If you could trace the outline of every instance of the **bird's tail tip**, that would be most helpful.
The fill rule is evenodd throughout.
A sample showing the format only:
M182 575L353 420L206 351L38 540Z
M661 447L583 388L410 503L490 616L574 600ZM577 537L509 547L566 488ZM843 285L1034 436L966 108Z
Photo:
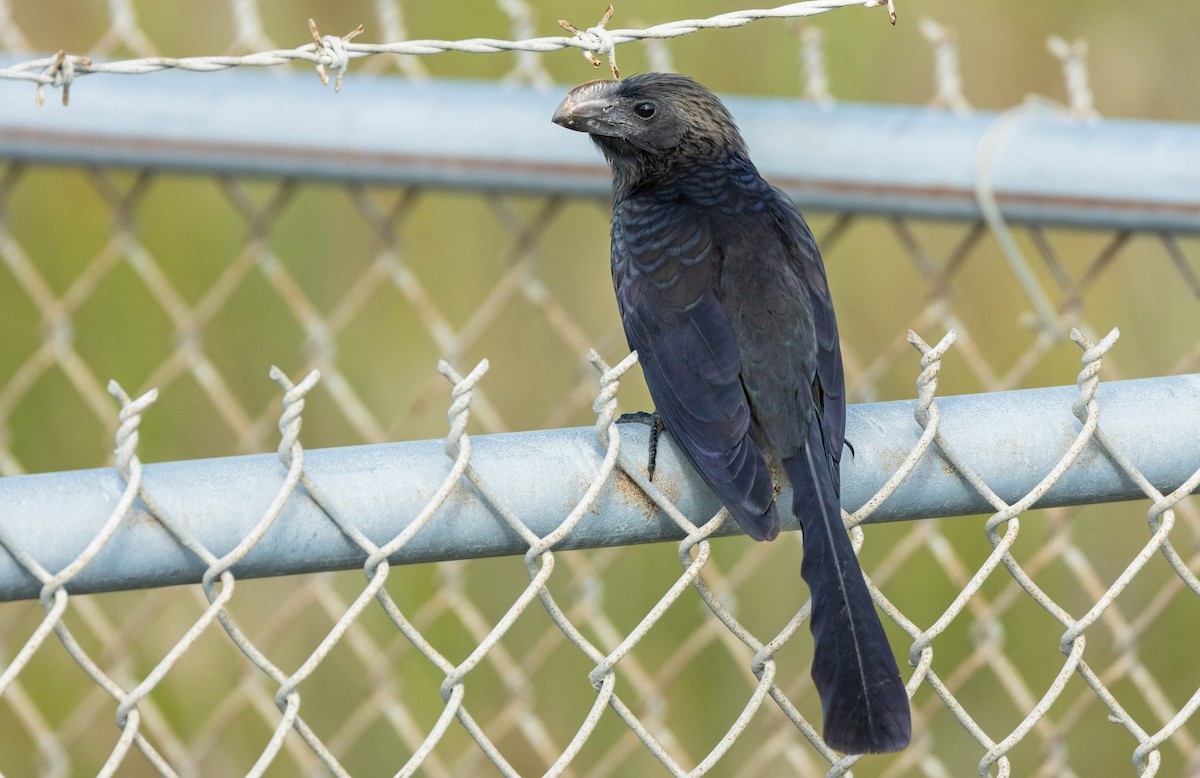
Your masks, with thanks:
M887 753L900 751L907 747L911 739L911 718L906 695L901 709L898 707L887 715L868 723L860 719L842 722L826 720L823 737L827 745L840 752L848 754L870 754Z

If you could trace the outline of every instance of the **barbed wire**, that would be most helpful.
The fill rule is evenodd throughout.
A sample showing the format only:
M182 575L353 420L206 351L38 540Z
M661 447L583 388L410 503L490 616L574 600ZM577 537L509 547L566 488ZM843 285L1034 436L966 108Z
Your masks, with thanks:
M45 86L62 88L64 106L69 104L69 88L77 77L94 73L137 75L176 69L197 72L214 72L241 66L270 67L298 60L312 62L323 85L328 83L327 69L336 70L335 91L340 91L350 60L380 54L393 54L402 71L411 78L429 77L417 57L448 52L479 53L517 52L518 60L505 79L545 87L553 80L536 55L573 47L581 50L595 68L607 54L614 77L619 77L615 56L615 46L637 40L647 44L651 70L673 70L665 40L708 29L728 29L764 19L798 19L849 6L888 7L890 21L895 24L894 0L808 0L774 8L735 11L703 19L681 20L638 29L606 30L613 6L609 5L598 25L583 30L562 19L559 23L572 37L533 37L533 12L526 0L497 0L498 8L509 18L514 39L406 40L390 44L352 43L365 30L362 24L343 36L321 35L314 20L307 20L313 43L292 50L273 50L235 56L160 57L139 24L130 0L110 2L110 25L94 49L105 51L118 41L147 57L98 63L93 56L70 55L61 49L53 55L0 68L0 79L32 81L37 84L36 103L43 105ZM933 47L935 94L930 104L963 113L972 107L963 94L956 31L929 18L920 19L920 31ZM1047 49L1060 61L1071 115L1088 120L1097 118L1086 67L1087 44L1081 39L1069 43L1057 35L1047 39ZM832 104L821 29L798 25L805 98L821 105ZM230 0L236 22L236 37L231 47L274 44L265 33L255 0ZM387 37L402 38L408 33L399 3L376 0L376 19ZM31 48L12 19L6 0L0 0L0 42L15 52Z
M757 20L802 18L849 6L886 7L892 24L896 19L894 0L806 0L770 9L739 10L703 19L678 20L641 29L607 30L604 22L585 29L569 26L573 35L512 40L485 38L453 40L412 40L383 44L353 43L352 39L361 31L361 27L343 36L321 35L314 21L308 21L315 42L292 49L267 51L238 56L152 57L98 63L88 56L71 55L61 50L54 55L0 68L0 79L23 80L38 84L39 105L46 86L62 88L65 106L69 100L69 88L77 77L96 73L139 75L173 69L197 72L213 72L238 67L270 67L303 60L314 65L323 83L327 82L325 68L338 72L335 88L339 88L350 60L382 54L405 55L430 55L451 52L476 53L525 52L547 53L570 48L578 48L598 67L598 56L612 56L616 45L637 41L679 37L708 29L725 29L743 26ZM522 19L519 7L507 8L514 19ZM611 5L604 20L611 14Z

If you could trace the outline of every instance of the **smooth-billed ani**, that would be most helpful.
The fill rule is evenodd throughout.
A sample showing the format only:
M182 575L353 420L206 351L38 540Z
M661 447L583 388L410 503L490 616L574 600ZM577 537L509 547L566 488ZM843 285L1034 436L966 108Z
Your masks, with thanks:
M814 597L811 624L815 645L812 674L824 711L824 738L832 747L851 754L903 749L910 739L909 700L840 516L840 464L845 432L844 379L837 328L823 264L810 229L789 199L762 179L728 110L710 91L684 75L649 73L618 81L596 81L573 88L554 113L553 122L591 135L613 170L612 275L628 345L637 351L649 390L667 432L744 530L758 541L774 539L780 530L768 460L779 462L794 489L793 509L804 531L801 573Z

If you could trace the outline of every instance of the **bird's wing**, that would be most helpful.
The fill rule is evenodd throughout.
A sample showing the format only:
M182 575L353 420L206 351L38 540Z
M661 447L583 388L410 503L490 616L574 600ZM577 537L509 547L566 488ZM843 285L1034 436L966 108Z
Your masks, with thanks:
M846 403L843 368L837 327L832 300L822 260L814 237L805 221L785 193L776 189L774 193L777 199L780 225L786 236L789 253L803 280L811 302L813 323L816 340L815 368L822 395L820 399L821 419L827 456L831 462L835 489L840 493L840 463L845 436Z
M747 533L758 539L771 539L779 532L772 481L764 455L750 435L751 413L740 377L740 350L727 314L712 291L717 253L711 224L704 211L682 200L629 198L618 205L614 214L612 250L614 282L629 347L637 350L647 385L668 433Z

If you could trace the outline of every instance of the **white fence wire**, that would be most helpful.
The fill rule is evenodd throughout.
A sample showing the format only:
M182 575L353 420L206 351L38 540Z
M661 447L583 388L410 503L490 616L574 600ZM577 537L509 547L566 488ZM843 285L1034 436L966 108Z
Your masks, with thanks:
M896 455L879 490L846 515L914 701L914 744L894 757L842 758L821 744L808 670L807 612L794 533L769 546L725 538L725 515L699 512L669 477L646 480L642 448L615 422L618 385L626 411L644 405L627 357L611 369L595 352L622 354L620 328L590 305L607 293L602 202L553 190L508 194L235 178L217 171L191 180L149 169L53 169L9 158L0 163L0 317L13 338L0 352L0 474L0 577L14 575L39 601L0 606L0 769L4 774L335 775L841 775L1200 775L1200 667L1189 651L1200 593L1199 451L1187 442L1158 447L1186 476L1157 485L1106 425L1101 378L1200 371L1196 238L1149 227L1094 231L1005 222L995 197L981 220L953 223L907 214L811 213L843 314L848 383L856 401L908 395L911 347L921 354L914 418L919 442ZM597 25L567 37L535 38L528 4L499 2L520 40L410 41L379 46L322 34L300 49L274 50L255 1L232 0L236 47L273 50L233 57L160 58L129 0L112 0L107 30L85 58L64 53L0 68L0 77L67 89L80 74L281 64L298 58L341 75L356 56L523 50L509 76L545 84L537 52L571 47L609 57L616 44L775 17L790 18L863 2L809 2L621 31ZM1075 401L1063 409L1053 465L1012 496L981 475L969 440L947 436L937 385L975 392L1062 381L1070 328L1084 359ZM437 358L451 389L442 481L420 492L421 507L386 537L368 529L306 465L300 414L309 445L432 436L446 387L425 368ZM468 427L487 432L574 424L591 404L596 468L569 493L540 494L555 522L537 532L480 465ZM278 422L278 483L254 500L253 527L216 543L140 464L147 451L174 458L269 449ZM29 551L47 514L14 497L42 477L24 472L98 464L101 452L83 448L106 431L116 435L114 468L95 474L98 493L47 492L52 504L76 499L103 518L49 564ZM364 561L362 572L252 580L241 572L301 503L313 503L347 548L336 570ZM199 569L200 585L83 595L122 532L148 525L171 540L165 567ZM635 493L675 527L679 545L564 551L611 490ZM934 459L989 511L985 517L857 526L880 516L921 467ZM478 501L522 546L523 558L474 559L470 539L450 534L438 564L389 563L432 533L449 532L466 501ZM1097 459L1106 459L1145 495L1138 503L1040 509L1048 492ZM952 32L931 23L922 30L937 50L938 105L967 112ZM1094 111L1079 44L1059 42L1071 112L1085 121ZM803 29L808 97L828 101L819 32ZM271 371L284 396L282 416L256 376L274 349L290 355L299 383ZM14 52L30 48L6 0L0 0L0 44ZM379 0L375 15L387 39L407 38L401 4ZM73 213L67 232L28 226L67 197ZM483 251L469 276L438 271L448 257ZM875 283L861 256L885 257L895 265ZM135 400L118 385L99 379L122 370L139 389ZM905 329L949 334L932 347ZM306 258L338 256L336 274ZM424 67L404 56L399 67L417 77ZM140 58L100 63L118 48ZM579 245L578 234L596 235L595 251ZM1179 408L1200 403L1184 390ZM464 376L450 364L478 364Z

